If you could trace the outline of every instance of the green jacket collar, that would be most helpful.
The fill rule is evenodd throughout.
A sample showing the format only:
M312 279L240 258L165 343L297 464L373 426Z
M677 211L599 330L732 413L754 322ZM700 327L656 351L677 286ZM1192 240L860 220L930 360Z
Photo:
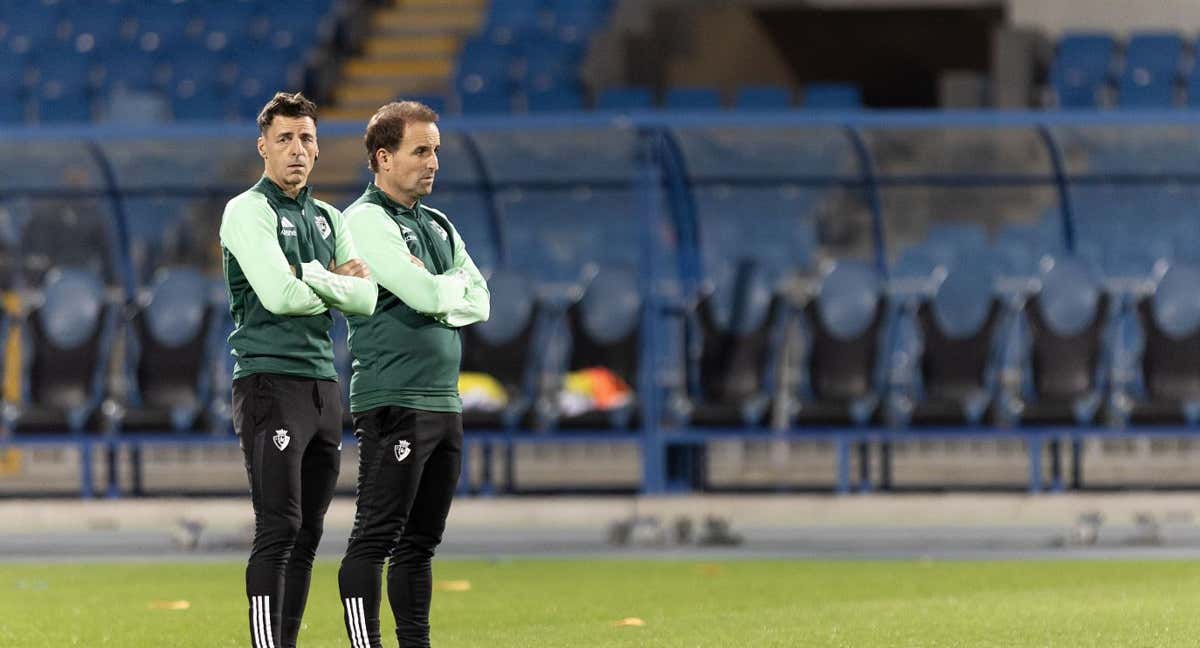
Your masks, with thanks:
M275 200L293 200L298 204L303 205L309 200L310 188L307 184L302 188L294 199L288 195L269 178L264 174L254 187Z
M395 200L371 181L369 181L367 191L368 195L373 195L378 202L380 204L404 214L414 216L419 212L421 205L419 198L413 205L412 208L407 207Z

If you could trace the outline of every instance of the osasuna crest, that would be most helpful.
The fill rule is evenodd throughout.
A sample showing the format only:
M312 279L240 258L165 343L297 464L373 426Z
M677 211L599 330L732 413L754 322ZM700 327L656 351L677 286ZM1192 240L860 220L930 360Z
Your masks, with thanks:
M430 220L429 223L430 228L437 232L443 240L448 240L448 234L437 222Z
M317 227L323 239L328 239L331 232L330 225L324 216L317 215L314 220Z
M410 443L405 440L400 440L394 447L394 452L397 462L401 462L410 454L411 450Z
M272 439L278 450L282 451L290 444L290 438L287 431L284 429L277 429Z

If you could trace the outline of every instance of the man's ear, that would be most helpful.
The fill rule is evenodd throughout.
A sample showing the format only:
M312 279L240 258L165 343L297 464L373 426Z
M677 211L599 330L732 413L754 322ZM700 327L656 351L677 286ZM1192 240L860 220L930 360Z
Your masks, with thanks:
M265 139L261 134L258 138L256 143L258 152L263 159L266 159Z

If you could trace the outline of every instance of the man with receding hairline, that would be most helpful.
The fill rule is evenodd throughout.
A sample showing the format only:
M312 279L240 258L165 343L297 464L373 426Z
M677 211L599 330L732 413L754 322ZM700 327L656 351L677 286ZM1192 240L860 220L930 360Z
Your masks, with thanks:
M362 196L346 210L347 224L380 290L373 316L351 316L349 344L355 360L350 403L361 454L355 525L338 575L347 632L352 648L380 648L379 614L382 564L388 559L387 590L401 647L429 646L429 613L432 591L431 559L442 537L460 472L463 434L458 382L461 351L460 327L487 320L490 310L488 287L447 216L421 201L431 193L436 175L440 142L436 112L414 101L383 105L371 119L363 137L374 178Z
M312 197L306 182L318 155L315 105L298 93L277 93L259 113L257 149L264 162L264 175L255 186L227 202L220 229L225 280L235 329L229 339L235 361L233 388L233 421L245 458L255 517L255 535L245 575L251 642L253 648L295 647L308 592L312 565L340 467L342 409L329 332L332 322L329 308L337 308L348 315L373 313L378 292L337 209Z

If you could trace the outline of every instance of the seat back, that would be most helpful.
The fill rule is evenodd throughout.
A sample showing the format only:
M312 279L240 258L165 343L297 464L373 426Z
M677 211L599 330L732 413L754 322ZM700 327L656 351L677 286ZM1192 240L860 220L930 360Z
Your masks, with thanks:
M1062 400L1077 399L1096 387L1096 370L1102 358L1102 339L1107 300L1091 272L1082 261L1067 256L1051 260L1041 278L1041 291L1030 300L1028 310L1032 344L1031 366L1035 389L1040 397Z
M809 383L817 400L850 400L868 395L874 389L874 377L878 361L878 339L886 312L877 276L867 265L851 261L839 261L822 278L819 296L805 307L810 332Z
M1153 400L1194 400L1200 398L1200 292L1196 288L1200 283L1200 268L1184 265L1173 265L1161 278L1153 295L1138 302L1138 313L1145 339L1142 367L1147 390Z
M105 354L104 344L106 307L104 284L93 274L82 269L56 268L47 273L42 293L43 300L29 318L30 354L28 365L28 399L36 405L71 409L85 404L99 386Z
M145 406L168 408L198 406L207 398L207 346L215 313L210 301L211 282L197 271L189 268L160 269L153 286L143 298L132 319L132 329L139 351L134 369L141 403Z

